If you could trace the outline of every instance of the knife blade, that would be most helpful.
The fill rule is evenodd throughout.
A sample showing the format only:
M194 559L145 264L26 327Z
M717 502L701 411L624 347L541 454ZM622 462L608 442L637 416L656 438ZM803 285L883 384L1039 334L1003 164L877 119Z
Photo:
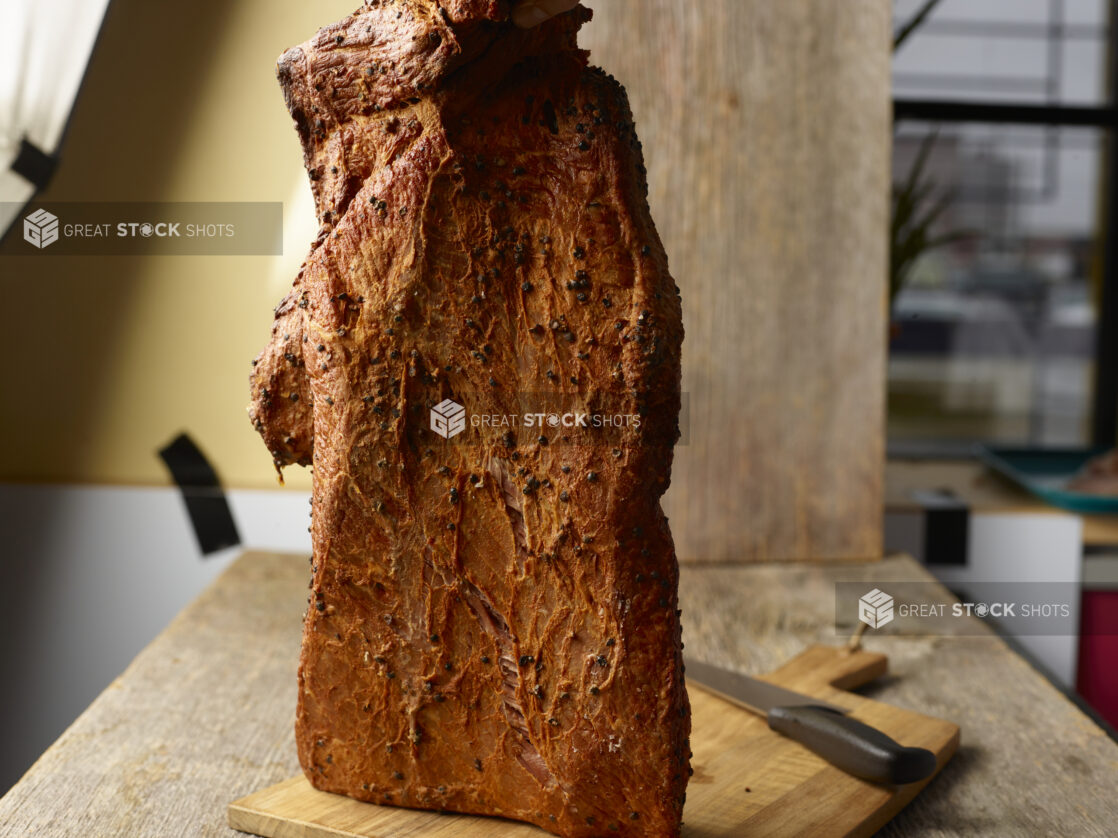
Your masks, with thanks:
M849 716L848 710L817 698L802 695L770 683L700 661L685 658L685 676L689 684L697 687L765 718L771 729L803 745L833 765L853 775L873 782L896 785L918 782L931 776L936 770L936 755L927 749L902 746L886 734Z
M773 707L811 705L824 707L836 713L847 714L846 709L819 699L808 697L735 671L685 657L686 675L688 681L693 681L705 690L764 717Z

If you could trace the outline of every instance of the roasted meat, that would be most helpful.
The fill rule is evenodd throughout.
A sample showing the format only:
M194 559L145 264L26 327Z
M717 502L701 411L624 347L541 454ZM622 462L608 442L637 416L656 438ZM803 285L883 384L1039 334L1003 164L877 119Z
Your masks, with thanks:
M250 414L278 466L312 464L312 582L299 671L297 742L301 763L314 787L380 804L501 816L533 823L558 835L678 836L689 769L689 707L683 680L675 553L660 498L668 485L680 407L681 303L648 209L641 151L623 88L576 49L576 31L591 15L580 7L527 32L512 26L504 0L369 0L363 8L280 57L278 76L300 137L321 227L310 254L276 315L271 342L254 364ZM449 400L459 406L458 426L432 430L432 410Z

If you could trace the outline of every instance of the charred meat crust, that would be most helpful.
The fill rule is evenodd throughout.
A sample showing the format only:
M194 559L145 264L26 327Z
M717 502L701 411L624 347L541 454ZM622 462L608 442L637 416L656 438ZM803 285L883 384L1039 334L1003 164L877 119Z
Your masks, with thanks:
M312 582L300 665L296 739L302 765L314 786L377 803L514 817L563 836L677 836L689 770L689 708L683 680L675 553L659 500L668 485L679 410L680 300L647 207L641 151L623 89L576 50L575 35L590 13L580 8L526 33L511 26L506 3L483 0L374 0L280 59L279 76L302 143L322 230L290 294L278 308L272 341L255 364L251 414L278 464L314 462ZM552 429L490 429L446 444L427 429L428 410L448 397L480 414L519 414L526 394L639 417L641 422L579 441Z

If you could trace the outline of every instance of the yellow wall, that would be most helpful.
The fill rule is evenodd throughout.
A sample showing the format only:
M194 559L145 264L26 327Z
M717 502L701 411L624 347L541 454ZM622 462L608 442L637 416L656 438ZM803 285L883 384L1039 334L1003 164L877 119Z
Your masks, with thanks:
M187 430L209 456L226 483L239 486L276 486L270 457L246 418L250 361L267 340L272 312L302 259L315 227L298 142L273 72L277 55L358 6L357 0L331 0L317 3L209 0L187 4L141 0L114 0L64 145L59 170L41 200L285 201L285 257L80 258L39 255L0 258L0 285L5 303L4 345L8 368L0 394L4 446L0 480L161 484L170 481L155 451L181 430ZM288 484L310 485L301 469L291 469Z
M627 84L648 158L651 205L685 301L684 387L690 403L689 444L677 449L672 488L664 503L684 559L867 557L880 554L888 193L890 4L875 0L590 0L598 15L583 38L599 63ZM246 419L248 364L268 339L272 308L285 293L315 231L298 142L272 71L277 54L352 10L360 0L204 0L191 4L154 0L115 0L77 108L60 169L44 200L240 200L285 202L285 257L79 258L45 256L0 257L8 373L0 390L4 453L0 479L162 484L169 480L155 452L182 429L193 435L229 486L275 487L270 456ZM306 471L288 469L288 485L309 487Z

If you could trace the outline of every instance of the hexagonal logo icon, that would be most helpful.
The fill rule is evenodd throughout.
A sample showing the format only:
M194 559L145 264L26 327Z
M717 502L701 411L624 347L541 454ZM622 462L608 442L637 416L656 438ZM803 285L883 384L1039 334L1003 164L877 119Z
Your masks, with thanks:
M23 228L23 239L38 249L43 249L59 239L59 222L57 217L41 208L25 217Z
M465 408L461 405L449 399L446 399L430 410L430 429L445 439L450 439L463 431L466 427Z
M879 589L875 588L860 598L858 612L860 621L875 629L882 627L894 619L894 598Z

